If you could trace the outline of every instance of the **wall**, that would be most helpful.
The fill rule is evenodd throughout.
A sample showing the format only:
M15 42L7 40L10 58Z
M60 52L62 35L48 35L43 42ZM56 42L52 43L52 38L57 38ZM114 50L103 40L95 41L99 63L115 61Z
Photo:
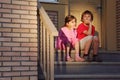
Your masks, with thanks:
M106 50L112 51L116 51L117 49L117 47L116 38L117 40L116 35L116 0L103 0L103 6L102 21L102 26L103 40L104 41L103 44L105 45L103 45Z
M37 80L37 43L37 18L36 13L37 7L37 0L0 0L0 80Z
M64 24L64 19L67 14L68 16L68 0L59 0L59 2L57 3L51 3L47 2L49 3L45 2L46 3L42 2L41 3L41 4L44 8L45 10L54 11L58 12L58 25L57 29L59 30Z

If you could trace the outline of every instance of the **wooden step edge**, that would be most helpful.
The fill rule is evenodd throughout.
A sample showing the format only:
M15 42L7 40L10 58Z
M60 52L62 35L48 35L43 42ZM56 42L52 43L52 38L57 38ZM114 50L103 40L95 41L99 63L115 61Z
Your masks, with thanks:
M120 65L120 62L73 62L61 61L55 61L55 64L109 64L107 65L113 64Z
M89 78L87 79L92 78L103 78L101 79L110 78L108 79L113 78L115 79L116 78L120 78L120 74L108 75L105 74L101 75L73 75L75 74L68 75L62 74L64 75L56 75L53 77L58 78L85 78L85 79Z

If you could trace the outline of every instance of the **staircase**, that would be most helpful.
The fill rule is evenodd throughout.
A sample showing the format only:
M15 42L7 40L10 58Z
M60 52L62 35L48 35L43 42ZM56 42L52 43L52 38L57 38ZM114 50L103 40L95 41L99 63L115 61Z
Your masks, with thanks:
M59 56L59 57L56 58L55 64L55 80L120 80L120 53L113 53L103 52L99 52L99 55L103 61L104 62L68 62L64 61L64 60L65 59L60 58L60 54L62 53L59 52L57 56ZM75 53L72 53L73 58L74 57L73 54ZM60 60L56 59L59 58ZM61 61L61 60L63 60L63 61Z
M55 63L54 72L55 70L54 75L55 73L54 78L56 80L120 80L120 53L116 52L108 53L110 52L99 52L99 55L103 61L104 62L66 62L63 57L64 57L65 53L64 52L62 53L58 51L59 52L55 53L55 61L54 65ZM74 50L71 54L74 59ZM42 80L44 80L43 78Z
M40 32L39 41L40 42L39 47L40 49L38 57L38 71L39 77L38 75L38 80L120 80L120 53L118 52L99 52L99 55L103 61L104 62L66 62L64 58L65 57L65 53L64 52L56 51L54 54L54 36L57 36L57 31L52 23L49 18L43 7L40 6L39 13L40 20L38 21L40 22L39 25L40 26L39 28ZM74 49L71 53L71 55L74 59Z

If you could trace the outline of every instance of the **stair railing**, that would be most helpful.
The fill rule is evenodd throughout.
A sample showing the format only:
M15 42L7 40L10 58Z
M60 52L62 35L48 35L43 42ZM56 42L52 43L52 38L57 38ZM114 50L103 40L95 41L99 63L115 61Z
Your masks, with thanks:
M40 59L40 65L42 69L45 79L46 80L54 80L54 51L55 53L54 48L54 37L58 35L58 31L57 30L50 19L48 15L42 6L40 6L39 9L39 13L40 17L39 22L40 20L40 27L39 25L40 32L39 39L40 37L39 41L40 39L39 43L40 41L40 51L39 49L40 53L39 51L40 55L39 53Z

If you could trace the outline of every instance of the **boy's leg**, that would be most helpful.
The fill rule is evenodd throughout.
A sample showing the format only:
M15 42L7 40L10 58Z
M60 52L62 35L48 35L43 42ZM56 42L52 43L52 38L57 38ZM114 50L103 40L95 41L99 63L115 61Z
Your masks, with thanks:
M98 52L99 42L99 38L96 36L94 36L93 41L93 61L102 62L102 61L98 56Z
M84 38L80 41L81 46L81 50L85 49L84 50L84 54L83 56L87 62L88 60L88 54L92 41L93 36L92 38L92 36L88 36Z
M97 36L94 36L93 39L93 55L97 55L98 51L99 44L99 40Z

